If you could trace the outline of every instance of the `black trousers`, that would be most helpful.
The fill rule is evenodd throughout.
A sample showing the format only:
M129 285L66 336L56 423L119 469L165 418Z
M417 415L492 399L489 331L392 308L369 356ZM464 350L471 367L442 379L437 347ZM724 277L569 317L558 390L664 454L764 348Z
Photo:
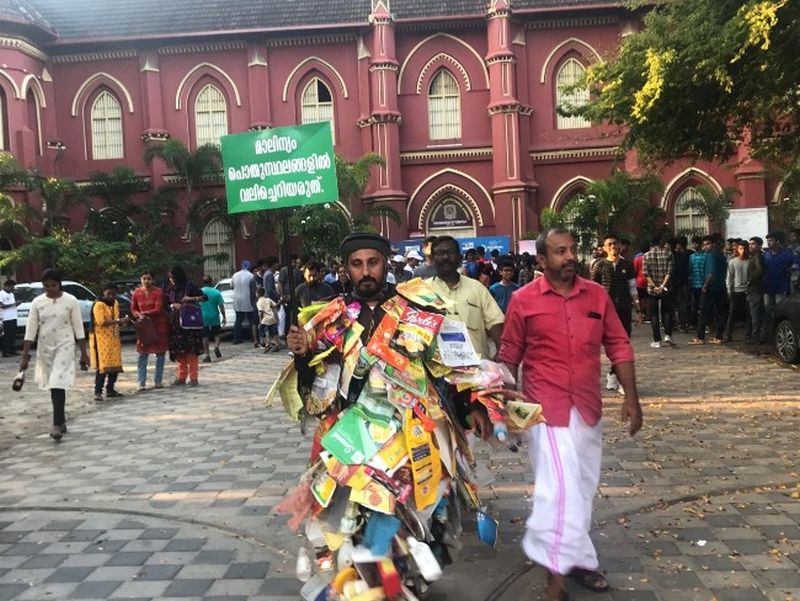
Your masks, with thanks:
M661 326L663 321L664 334L671 337L673 333L674 313L674 297L670 294L664 294L662 295L650 295L651 317L651 322L653 334L653 341L658 342L662 341L661 330Z
M713 319L716 334L716 338L720 340L724 338L724 330L727 323L728 305L727 294L725 290L709 290L701 296L701 305L700 312L696 334L698 339L704 340L706 326L711 324Z
M3 321L2 353L3 356L13 355L15 351L15 341L17 326L17 320L15 319Z
M65 410L66 393L65 389L50 389L52 406L53 406L53 425L57 426L61 426L66 423Z
M95 394L97 395L101 394L104 384L106 385L106 390L110 392L114 390L114 387L118 377L118 372L102 373L97 370L95 380Z

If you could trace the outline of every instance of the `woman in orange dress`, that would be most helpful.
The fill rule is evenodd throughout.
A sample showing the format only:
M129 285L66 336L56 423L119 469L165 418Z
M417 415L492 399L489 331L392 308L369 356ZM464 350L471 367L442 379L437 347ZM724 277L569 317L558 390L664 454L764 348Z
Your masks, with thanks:
M138 374L138 386L140 392L146 390L147 368L149 354L156 354L156 368L154 380L155 388L163 388L163 377L165 361L165 354L169 348L170 325L166 310L166 302L163 290L153 284L153 274L148 271L141 274L141 287L137 288L132 295L131 312L136 321L150 320L156 333L156 340L145 345L137 336L136 350L139 354L137 370Z

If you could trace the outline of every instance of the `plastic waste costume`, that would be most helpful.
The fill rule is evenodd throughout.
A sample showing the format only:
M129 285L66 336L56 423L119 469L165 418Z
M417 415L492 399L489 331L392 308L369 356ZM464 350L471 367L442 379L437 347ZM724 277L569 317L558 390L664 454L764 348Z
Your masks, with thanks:
M477 358L465 330L445 323L446 302L419 278L394 286L386 284L387 262L381 292L373 299L359 298L358 287L349 295L301 310L298 321L308 335L309 351L289 364L267 397L279 394L289 416L304 423L309 415L318 419L307 472L276 510L290 514L289 524L294 530L304 525L309 544L298 555L297 576L306 583L301 594L307 600L377 601L383 599L414 599L439 577L459 544L462 507L477 510L479 538L494 546L497 524L483 512L472 477L475 464L466 438L470 413L477 408L487 413L499 438L505 440L509 428L521 431L541 421L539 406L523 402L518 392L504 388L515 383L505 367ZM354 234L343 241L340 254L345 262L353 251L371 249L389 256L389 242L375 234ZM445 352L444 345L454 345L455 352ZM444 324L448 341L439 336Z

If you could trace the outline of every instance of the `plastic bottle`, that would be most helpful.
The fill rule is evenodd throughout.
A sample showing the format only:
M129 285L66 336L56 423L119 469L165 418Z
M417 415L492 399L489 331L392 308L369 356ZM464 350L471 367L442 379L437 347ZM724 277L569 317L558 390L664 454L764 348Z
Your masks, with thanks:
M13 381L12 385L12 389L17 392L21 390L24 384L25 380L25 371L20 371Z
M506 424L502 422L497 422L493 424L495 437L501 442L506 442L508 439L508 432Z
M311 560L308 551L305 547L301 547L298 552L296 564L296 577L301 582L308 582L312 575L312 571Z
M441 578L442 574L442 569L431 549L425 542L419 541L413 537L408 537L406 541L409 547L409 551L413 558L420 573L425 580L429 582L434 582Z

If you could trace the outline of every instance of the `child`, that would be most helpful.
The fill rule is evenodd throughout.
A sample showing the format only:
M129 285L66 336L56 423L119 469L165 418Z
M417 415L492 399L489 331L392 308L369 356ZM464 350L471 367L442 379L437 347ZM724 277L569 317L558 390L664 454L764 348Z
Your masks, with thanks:
M257 295L258 299L256 305L259 315L259 337L265 353L270 351L277 352L280 350L280 340L278 336L278 332L276 312L277 303L265 295L264 289L259 287L257 291Z
M492 285L489 290L502 311L505 315L512 294L521 287L513 282L514 274L514 270L513 265L509 262L503 262L500 266L501 281Z

